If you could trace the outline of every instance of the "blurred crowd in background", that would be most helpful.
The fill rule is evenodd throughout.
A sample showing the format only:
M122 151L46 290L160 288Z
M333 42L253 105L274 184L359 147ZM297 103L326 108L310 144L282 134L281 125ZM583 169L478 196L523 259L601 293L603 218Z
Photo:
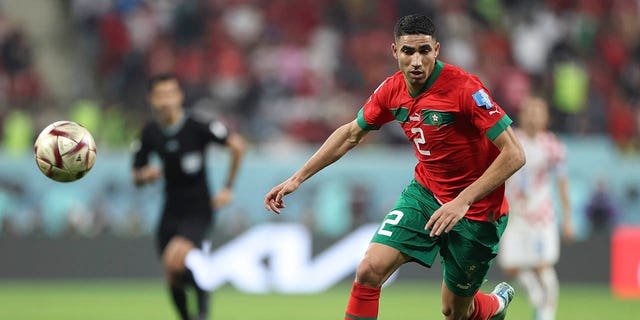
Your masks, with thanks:
M437 38L442 44L441 60L464 68L479 75L491 90L494 97L515 118L521 98L531 92L547 97L553 107L553 127L557 132L582 135L606 134L624 151L638 150L640 107L640 6L633 0L462 1L354 0L156 0L71 0L64 9L70 33L68 43L74 51L73 91L61 102L50 95L31 58L34 48L27 34L0 14L0 114L3 142L16 148L31 140L19 137L35 134L48 120L71 117L84 121L105 145L116 147L126 145L141 122L149 118L145 97L145 81L149 75L170 71L179 75L188 93L190 107L221 117L257 145L283 142L319 143L338 125L353 118L365 99L384 78L397 70L390 48L393 25L399 16L419 12L433 17L439 29ZM383 143L404 142L403 136L391 134L375 136ZM44 119L30 125L23 124L37 116Z
M102 150L124 150L151 114L145 100L145 81L150 75L172 71L180 78L187 93L187 106L195 112L219 118L246 137L254 148L272 149L283 153L283 148L320 143L339 125L353 119L365 100L383 79L398 70L391 54L394 23L401 15L423 13L433 18L438 28L437 40L441 43L440 59L476 74L484 81L495 99L516 120L521 98L532 93L548 98L552 109L552 129L560 134L574 137L600 135L610 140L621 154L636 154L640 149L640 4L634 0L543 0L539 1L461 0L143 0L77 0L54 2L60 7L64 36L55 41L70 54L58 59L68 62L69 77L44 77L47 72L33 56L49 42L35 41L22 25L14 21L3 7L7 0L0 0L0 137L3 153L20 155L30 150L35 137L45 125L60 118L78 121L90 129ZM403 133L386 127L386 134L371 135L369 141L386 145L407 144ZM52 88L66 84L70 89L61 94Z

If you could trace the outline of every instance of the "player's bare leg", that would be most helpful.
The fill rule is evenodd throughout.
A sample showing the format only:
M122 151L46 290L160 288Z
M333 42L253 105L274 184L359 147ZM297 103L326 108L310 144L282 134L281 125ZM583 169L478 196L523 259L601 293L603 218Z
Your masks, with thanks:
M536 320L554 320L557 307L557 303L559 291L559 285L556 272L553 266L542 266L535 269L535 272L540 284L543 294L542 302L536 312Z
M363 259L358 267L356 277L356 283L373 287L379 287L403 264L410 261L410 257L406 256L396 249L386 245L377 243L371 243L368 248Z
M443 280L442 289L442 312L446 320L465 320L470 318L475 309L473 304L474 300L474 297L461 297L456 295L448 289Z
M189 246L190 241L182 237L177 236L172 238L166 247L163 253L162 258L163 265L170 289L172 299L182 320L189 320L190 318L187 307L184 273L185 269L183 261L183 251Z
M553 267L544 265L533 268L510 268L504 270L507 277L517 279L520 284L524 289L535 314L534 319L539 320L554 319L557 306L558 286L557 276Z
M180 236L174 236L169 242L164 252L163 257L163 264L168 272L172 272L177 273L182 272L186 269L185 262L185 258L189 251L190 251L196 247L192 242L184 237Z
M411 259L394 248L378 243L371 243L358 267L355 280L353 284L349 300L345 314L345 319L359 319L363 318L372 319L376 319L378 315L380 288L385 281L403 264Z
M197 248L193 242L186 238L179 236L174 236L168 244L163 257L163 261L165 268L172 278L182 282L187 282L193 285L197 293L198 305L198 313L199 319L205 319L208 314L209 292L200 286L196 280L195 271L188 267L187 262L187 256L195 254L199 256L203 255L202 251ZM198 269L201 273L206 266Z
M540 279L534 270L528 268L524 269L517 269L511 270L506 274L511 278L517 279L520 284L524 289L528 298L529 302L534 310L535 313L538 314L544 303L545 295Z

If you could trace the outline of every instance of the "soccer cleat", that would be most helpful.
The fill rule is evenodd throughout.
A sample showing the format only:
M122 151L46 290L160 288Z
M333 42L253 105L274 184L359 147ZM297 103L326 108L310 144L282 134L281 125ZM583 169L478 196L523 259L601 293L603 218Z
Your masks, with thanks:
M491 294L495 295L504 302L504 306L502 310L491 317L490 320L501 320L505 319L507 309L510 303L513 299L515 292L514 288L506 282L501 282L495 287Z

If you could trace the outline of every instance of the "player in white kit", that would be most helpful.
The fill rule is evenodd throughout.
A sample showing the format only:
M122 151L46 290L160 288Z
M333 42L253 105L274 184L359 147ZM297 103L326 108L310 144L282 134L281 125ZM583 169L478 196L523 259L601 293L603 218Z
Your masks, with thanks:
M561 229L564 237L571 241L573 234L565 159L565 146L554 134L547 130L549 118L547 104L542 98L528 97L523 100L519 115L519 127L515 131L524 149L527 161L523 168L514 174L506 183L506 193L510 206L509 221L500 243L498 262L508 276L517 279L524 288L534 309L534 320L555 319L559 286L554 266L558 262L560 242L558 224L558 217L554 209L554 183L557 183L562 213Z

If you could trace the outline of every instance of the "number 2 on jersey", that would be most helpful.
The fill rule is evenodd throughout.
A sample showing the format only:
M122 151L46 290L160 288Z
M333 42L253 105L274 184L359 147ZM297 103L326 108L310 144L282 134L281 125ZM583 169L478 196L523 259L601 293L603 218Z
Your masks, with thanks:
M414 138L413 140L419 153L423 155L430 156L431 154L429 150L425 150L421 149L421 145L423 147L426 142L422 128L411 128L411 133L419 133L419 137Z
M392 225L397 225L400 221L402 218L404 214L400 211L399 210L395 210L390 212L387 216L388 217L395 214L395 218L388 218L384 220L380 228L379 229L378 234L391 237L390 236L392 235L392 231L386 230L384 229L387 224Z

